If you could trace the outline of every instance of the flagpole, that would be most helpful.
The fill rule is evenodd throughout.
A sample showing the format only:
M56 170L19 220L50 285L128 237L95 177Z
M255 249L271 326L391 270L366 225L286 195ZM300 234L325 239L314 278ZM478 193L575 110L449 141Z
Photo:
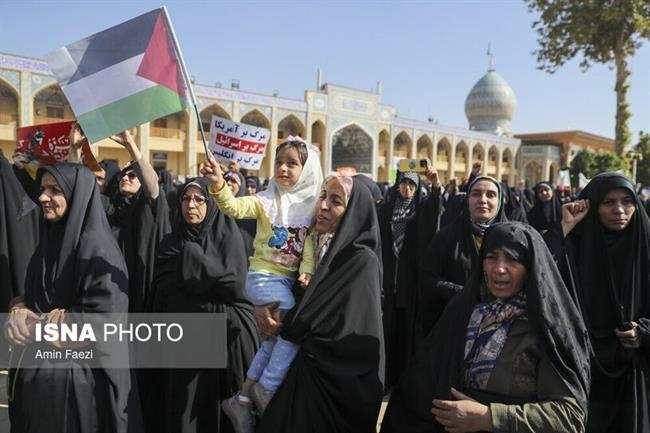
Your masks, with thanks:
M181 69L189 89L190 95L200 130L202 140L207 158L210 153L206 139L204 129L201 120L197 105L197 102L189 76L175 32L167 11L166 6L161 6L166 21L171 33L174 43L174 48L181 64Z

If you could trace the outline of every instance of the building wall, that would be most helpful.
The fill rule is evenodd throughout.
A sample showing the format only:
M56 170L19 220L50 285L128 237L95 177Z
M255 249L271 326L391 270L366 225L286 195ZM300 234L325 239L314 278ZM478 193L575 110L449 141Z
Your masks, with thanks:
M531 186L542 180L550 180L553 184L558 181L560 169L570 166L571 161L578 151L585 149L596 152L605 151L615 151L615 140L583 131L573 130L572 131L550 132L515 135L521 141L519 170L521 178L526 180Z
M16 146L15 140L11 141L5 140L0 140L0 149L6 158L10 159L13 153Z
M519 176L518 171L504 162L504 155L510 155L510 165L514 163L521 142L516 139L398 117L396 108L382 103L380 92L369 92L331 84L324 85L317 91L305 91L304 101L194 84L202 123L208 123L213 113L240 122L268 128L272 133L259 176L266 177L273 175L274 154L278 144L291 132L319 145L322 170L327 174L337 168L332 165L334 155L333 142L345 131L359 131L369 137L370 149L366 156L370 162L364 166L373 177L380 181L394 180L395 167L401 158L427 157L438 170L443 181L447 181L453 176L460 178L468 178L472 163L477 158L486 161L483 172L513 184ZM196 113L187 111L167 117L165 127L154 121L136 128L137 141L143 154L150 159L156 154L166 154L165 166L175 174L196 175L199 164L205 159ZM0 113L12 111L17 114L17 126L53 121L42 116L44 107L34 106L34 98L39 92L56 84L46 63L40 60L20 56L0 54L0 85L11 89L18 97L18 108L0 106ZM98 159L117 159L121 166L130 159L127 153L108 139L92 145ZM0 123L0 141L10 143L16 138L8 130L5 137ZM65 118L74 117L70 107L65 106ZM15 125L4 129L13 130L15 136ZM42 114L35 116L36 109ZM3 148L12 146L2 143Z

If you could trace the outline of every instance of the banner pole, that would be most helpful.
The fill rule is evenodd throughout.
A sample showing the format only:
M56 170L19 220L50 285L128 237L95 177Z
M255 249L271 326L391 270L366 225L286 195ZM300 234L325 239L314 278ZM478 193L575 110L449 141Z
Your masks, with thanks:
M166 5L161 7L161 8L171 34L174 44L174 48L181 64L181 69L189 90L191 99L197 119L201 134L201 137L207 158L210 153L206 139L203 126L198 109L197 102L189 76L175 32L167 11Z

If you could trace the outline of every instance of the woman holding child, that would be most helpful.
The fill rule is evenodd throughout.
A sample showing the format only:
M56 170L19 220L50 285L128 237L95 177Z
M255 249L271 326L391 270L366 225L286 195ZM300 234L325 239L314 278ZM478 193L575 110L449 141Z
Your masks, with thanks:
M382 396L383 360L384 350L380 298L381 283L380 240L374 203L367 189L360 181L345 177L328 177L325 181L318 199L314 230L317 267L309 285L304 291L299 290L297 304L284 318L279 336L297 345L299 350L285 378L264 412L257 430L264 433L319 432L374 432Z

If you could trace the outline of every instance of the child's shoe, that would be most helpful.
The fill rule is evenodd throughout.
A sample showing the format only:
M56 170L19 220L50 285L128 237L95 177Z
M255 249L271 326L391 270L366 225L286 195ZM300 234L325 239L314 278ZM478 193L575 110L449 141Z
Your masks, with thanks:
M221 406L226 415L232 423L236 433L255 433L255 420L252 411L252 404L242 402L239 398L239 393L238 393L228 399L222 401Z
M264 412L267 406L273 397L275 392L276 391L269 391L265 390L261 384L258 382L253 385L251 392L251 398L256 408L259 415L261 416Z

